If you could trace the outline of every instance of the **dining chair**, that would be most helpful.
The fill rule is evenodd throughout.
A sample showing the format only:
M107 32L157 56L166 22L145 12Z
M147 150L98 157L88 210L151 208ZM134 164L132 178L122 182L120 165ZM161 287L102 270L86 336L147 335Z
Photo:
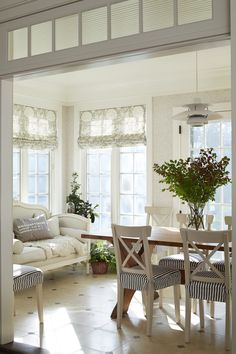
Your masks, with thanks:
M224 272L225 267L225 263L224 260L216 260L218 261L214 261L213 264L216 268L222 272ZM224 218L224 222L227 227L228 230L232 230L232 216L225 216ZM211 302L210 307L210 317L213 318L215 317L215 309L214 302ZM230 267L232 267L232 261L230 257Z
M207 231L188 229L180 229L183 242L185 269L185 287L186 291L185 300L185 341L186 343L190 342L191 316L191 298L199 299L200 324L200 328L204 329L204 313L203 300L215 301L220 302L225 302L226 306L225 333L225 347L228 351L230 347L231 315L231 310L230 306L231 300L232 283L231 274L229 248L229 243L232 239L232 231L228 230L218 231ZM224 271L222 272L214 266L212 257L221 247L224 247ZM191 254L189 249L193 249L201 257L205 267L204 271L200 265L191 272L190 259ZM215 244L214 249L208 253L208 255L201 250L199 246L202 243Z
M38 314L39 322L43 324L43 303L42 292L43 274L42 270L38 268L32 266L16 264L13 264L13 291L16 292L21 291L25 289L35 287L36 291Z
M168 269L160 266L151 264L150 251L148 242L148 238L151 234L151 226L125 226L114 224L112 224L112 230L114 247L116 259L117 275L117 287L118 291L117 296L117 328L120 330L123 310L124 289L129 289L145 291L146 295L146 309L147 327L146 332L149 337L152 333L153 303L155 290L174 286L174 295L176 322L180 322L180 309L178 293L178 288L181 280L180 271Z
M169 255L160 259L159 264L161 266L162 266L174 269L178 269L181 273L181 284L183 285L185 284L184 259L184 255L178 247L177 252L177 254L175 254ZM191 271L192 271L201 264L202 260L200 256L196 253L191 251L190 256L190 267ZM177 213L176 216L177 220L179 224L179 228L188 228L188 218L189 220L188 214L182 213ZM207 230L211 230L211 227L214 217L213 215L207 215L205 216L206 220L206 226ZM193 310L195 314L197 310L196 308L197 306L196 301L194 301ZM162 307L162 295L160 292L160 299L159 301ZM202 266L204 266L203 263Z

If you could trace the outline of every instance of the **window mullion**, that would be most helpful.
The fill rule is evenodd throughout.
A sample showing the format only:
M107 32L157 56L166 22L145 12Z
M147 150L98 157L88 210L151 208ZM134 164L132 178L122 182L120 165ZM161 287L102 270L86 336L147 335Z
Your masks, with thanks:
M111 219L113 223L118 223L120 222L119 218L120 210L120 148L116 147L112 149L111 159Z
M27 202L28 188L27 189L28 183L28 158L27 149L21 149L21 194L21 200Z

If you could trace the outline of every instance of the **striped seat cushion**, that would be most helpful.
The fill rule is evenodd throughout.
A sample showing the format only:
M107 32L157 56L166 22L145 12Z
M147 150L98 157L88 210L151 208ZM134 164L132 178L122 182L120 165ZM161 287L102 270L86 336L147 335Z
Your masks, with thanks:
M156 290L164 288L175 285L176 284L180 284L181 280L181 275L179 271L178 270L170 269L156 265L153 265L153 277L154 289ZM121 284L123 288L125 288L137 290L142 290L147 287L148 283L148 279L146 275L144 274L137 274L126 272L122 272L120 278Z
M190 282L190 284L186 286L186 290L188 290L190 298L194 298L204 300L223 302L227 301L226 300L226 296L229 292L226 287L225 284L221 283L217 283L211 282L211 279L219 279L218 275L215 273L211 271L203 271L195 274L197 276L206 277L204 278L209 278L209 282L198 281L194 280Z
M13 267L13 288L14 292L23 290L24 289L33 287L43 282L43 271L35 267L23 265L14 264Z
M161 266L171 268L173 269L184 270L184 254L180 253L181 254L176 254L164 257L160 259L159 264ZM202 264L202 260L201 256L195 253L191 253L189 254L190 258L190 270L193 271L201 262Z
M225 271L225 265L224 260L220 260L222 261L216 261L212 263L220 272L224 273ZM232 259L230 259L230 266L232 270Z

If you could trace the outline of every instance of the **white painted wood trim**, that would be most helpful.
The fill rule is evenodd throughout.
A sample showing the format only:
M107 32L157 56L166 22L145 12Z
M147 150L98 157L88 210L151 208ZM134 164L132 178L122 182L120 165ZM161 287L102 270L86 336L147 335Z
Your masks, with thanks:
M13 105L13 84L11 80L1 80L0 83L0 211L1 215L0 222L0 292L0 344L4 344L12 341L14 337L13 318L13 277L12 254L12 147Z
M236 250L236 123L235 119L236 109L236 4L235 0L231 0L231 64L232 62L231 71L232 69L231 78L231 83L232 87L231 90L232 112L232 174L232 182L233 180L232 189L232 228L233 232L232 237L232 245ZM235 333L236 329L236 279L233 275L232 282L232 333ZM236 336L232 335L232 354L236 354ZM236 275L236 255L232 259L232 273Z

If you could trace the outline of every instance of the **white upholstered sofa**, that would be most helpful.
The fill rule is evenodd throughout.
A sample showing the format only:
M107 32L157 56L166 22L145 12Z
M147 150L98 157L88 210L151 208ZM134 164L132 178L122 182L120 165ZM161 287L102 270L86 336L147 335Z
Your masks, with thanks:
M45 271L51 270L72 264L84 262L86 265L86 270L89 274L90 242L90 240L81 239L81 233L89 232L90 222L89 220L81 216L73 214L60 214L51 216L49 211L45 207L38 205L33 205L20 202L13 202L13 229L15 229L15 223L30 220L40 218L45 216L50 238L47 239L47 237L42 240L26 240L26 243L13 232L13 263L31 265L39 268Z

